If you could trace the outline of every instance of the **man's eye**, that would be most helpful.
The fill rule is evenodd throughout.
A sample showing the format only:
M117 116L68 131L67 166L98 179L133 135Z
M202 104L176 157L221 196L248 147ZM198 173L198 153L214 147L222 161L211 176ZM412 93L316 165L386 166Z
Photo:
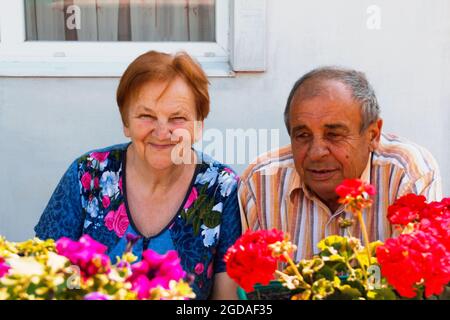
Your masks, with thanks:
M299 139L308 139L310 136L310 134L306 133L298 133L297 135L296 133L296 138Z
M342 135L338 133L330 132L331 133L327 133L327 137L331 139L337 139L342 137Z
M181 121L185 121L187 119L184 117L175 117L171 119L171 120L179 122Z

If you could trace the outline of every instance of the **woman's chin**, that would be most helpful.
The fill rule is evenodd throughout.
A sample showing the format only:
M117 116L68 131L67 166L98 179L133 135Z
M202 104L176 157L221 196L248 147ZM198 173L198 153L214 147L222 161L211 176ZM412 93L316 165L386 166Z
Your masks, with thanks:
M150 167L156 170L165 170L174 167L176 164L172 161L170 157L166 157L168 158L153 159L149 161L147 161L149 167Z

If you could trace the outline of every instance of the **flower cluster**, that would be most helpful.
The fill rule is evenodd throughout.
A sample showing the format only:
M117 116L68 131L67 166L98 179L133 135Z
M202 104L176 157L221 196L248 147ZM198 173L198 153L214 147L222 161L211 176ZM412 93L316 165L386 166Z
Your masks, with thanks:
M375 189L372 185L364 183L364 182L358 179L345 179L336 189L336 193L340 196L339 202L346 205L352 212L358 211L362 210L371 206L372 202L370 196L375 194Z
M412 298L421 294L422 287L424 287L426 297L441 294L446 284L450 283L450 198L444 199L440 202L434 202L427 204L425 197L410 194L400 198L389 208L388 217L391 223L403 227L402 233L399 237L387 240L384 245L377 248L377 258L381 268L382 274L388 281L402 296Z
M286 297L295 300L322 299L367 299L372 296L381 296L383 290L373 291L366 283L366 270L368 263L365 249L358 239L335 236L331 236L321 241L318 245L321 250L320 254L310 259L305 259L296 264L288 257L294 247L287 239L283 239L283 234L275 230L268 231L262 230L255 232L247 231L227 253L227 271L230 277L236 281L247 293L252 292L257 284L266 285L278 274L278 281L289 290ZM245 253L255 251L253 239L257 238L270 239L269 241L263 241L259 244L257 259L252 253L249 259ZM282 272L277 269L277 262L289 264ZM273 239L268 233L278 233L278 239ZM371 247L372 251L380 243L374 243ZM262 269L263 261L267 261Z
M371 206L370 196L375 193L374 187L366 184L359 180L345 180L335 191L340 197L339 201L358 218L364 238L364 246L358 238L333 235L321 240L318 245L320 252L310 259L305 259L295 263L290 259L290 255L295 247L277 230L251 232L247 231L226 254L227 272L246 292L257 291L277 276L277 283L281 283L288 291L287 297L291 299L384 299L425 298L436 297L441 294L450 282L450 197L438 202L426 203L426 197L410 194L400 198L388 209L388 218L393 225L398 227L401 233L398 237L388 239L385 243L378 241L369 243L362 215L363 210ZM277 270L278 263L287 263L283 271ZM347 223L342 223L342 227L348 227Z
M138 295L138 299L146 299L150 296L152 288L160 287L164 289L171 289L171 281L180 281L186 274L182 269L180 263L180 259L175 251L170 251L164 255L160 255L153 251L148 250L143 253L143 257L142 261L136 263L131 266L132 273L127 280L132 283L132 288Z
M275 230L267 231L262 230L254 232L247 231L242 237L238 239L234 245L229 248L224 258L227 265L227 271L230 277L236 281L245 291L251 291L256 283L268 284L273 277L273 273L277 267L277 258L272 253L272 249L268 246L279 241L283 241L284 237L282 232Z
M93 276L99 273L109 273L111 265L109 257L105 254L107 247L95 241L87 235L83 236L79 241L74 241L68 238L63 237L56 242L56 250L58 254L67 258L73 264L79 266L82 276L86 278Z
M43 241L37 238L19 243L8 242L4 238L0 238L0 300L7 300L24 299L28 300L41 299L113 300L150 299L186 299L196 297L191 288L182 278L186 275L181 268L176 252L170 251L165 255L160 255L150 250L144 252L142 261L135 263L137 258L128 251L113 265L106 253L106 247L92 239L88 235L84 235L78 242L67 238L61 238L56 243L52 240ZM131 248L133 239L129 239Z

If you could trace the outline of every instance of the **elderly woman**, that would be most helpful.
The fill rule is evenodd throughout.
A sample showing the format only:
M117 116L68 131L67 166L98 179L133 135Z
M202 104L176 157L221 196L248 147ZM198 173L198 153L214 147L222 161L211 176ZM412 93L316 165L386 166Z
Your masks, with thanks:
M241 233L241 227L237 194L237 176L230 168L193 149L192 145L202 130L204 120L209 112L208 80L199 65L184 53L172 55L152 51L142 55L132 62L123 75L117 90L117 100L123 124L124 133L132 142L89 152L74 161L61 179L35 229L36 234L40 239L67 237L78 240L84 233L107 246L109 255L113 261L127 249L127 239L134 239L133 253L140 258L143 250L150 249L162 254L170 250L177 250L184 270L193 277L192 287L198 299L214 298L219 299L232 299L236 297L236 286L226 273L223 258L226 251Z

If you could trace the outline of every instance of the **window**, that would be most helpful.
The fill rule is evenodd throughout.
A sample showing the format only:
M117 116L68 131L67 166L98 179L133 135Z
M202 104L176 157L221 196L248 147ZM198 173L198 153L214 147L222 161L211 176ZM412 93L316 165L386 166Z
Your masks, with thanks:
M26 41L153 41L186 41L215 42L215 0L209 0L124 0L73 0L67 1L25 0Z
M202 65L209 76L230 76L234 74L233 69L237 71L263 71L265 67L265 0L7 0L0 0L0 76L22 76L117 77L121 75L129 63L140 54L150 50L173 52L184 50L196 58Z

